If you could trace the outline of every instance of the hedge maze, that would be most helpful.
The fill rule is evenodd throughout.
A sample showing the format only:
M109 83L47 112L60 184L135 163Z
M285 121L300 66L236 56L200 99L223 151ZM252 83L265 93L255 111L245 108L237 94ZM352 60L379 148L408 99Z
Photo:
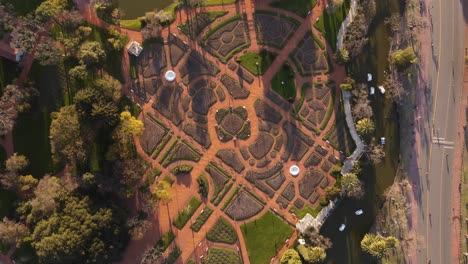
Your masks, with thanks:
M282 49L295 31L299 25L299 22L294 20L290 18L284 17L278 14L264 11L257 11L255 15L255 21L257 37L260 44L264 44L275 48Z
M206 75L214 77L218 74L220 70L210 61L197 52L192 50L187 57L187 58L182 64L179 69L181 79L184 84L187 85L198 77L202 75Z
M180 110L180 105L181 97L183 90L180 86L176 85L174 87L169 85L165 85L158 88L156 92L155 101L152 106L155 109L165 117L171 121L177 126L183 121L184 117Z
M242 264L242 261L240 257L236 251L230 249L224 248L211 247L208 252L208 253L207 257L203 260L203 264L213 264L226 263L233 264Z
M264 207L263 203L260 201L250 193L244 189L241 189L231 201L228 206L225 212L232 219L236 221L240 221L245 220L252 217L256 215L262 211Z
M235 54L249 46L250 44L248 33L247 25L242 15L238 15L230 18L222 22L208 32L203 38L203 44L206 50L214 56L218 58L221 62L226 63Z
M163 138L168 134L168 129L163 125L156 122L154 118L153 118L148 115L144 115L144 130L140 138L140 143L143 149L148 155L152 155L156 148L163 140Z
M315 73L324 73L328 71L328 63L326 55L326 50L322 49L314 38L312 32L308 32L304 37L300 44L293 51L290 56L296 66L302 75L311 75Z
M215 125L218 138L221 142L226 142L234 139L247 140L250 136L250 122L248 119L248 114L245 108L241 106L234 108L231 106L228 108L223 108L216 110L215 117L217 124Z
M189 46L180 39L171 33L169 36L169 42L168 40L170 52L171 64L173 67L177 65L189 49Z

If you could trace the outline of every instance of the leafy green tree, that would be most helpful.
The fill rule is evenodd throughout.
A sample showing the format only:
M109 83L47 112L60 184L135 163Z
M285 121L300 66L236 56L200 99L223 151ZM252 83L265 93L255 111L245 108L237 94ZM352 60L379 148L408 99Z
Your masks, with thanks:
M110 102L103 96L101 92L95 89L90 88L86 88L78 91L74 98L75 105L80 117L88 121L97 120L104 120L107 124L112 125L116 123L118 119L118 109L114 102Z
M28 166L29 162L25 156L15 153L7 159L5 163L5 172L0 174L0 182L2 185L2 187L8 190L17 191L21 189L22 185L20 179L20 172Z
M280 263L281 264L300 264L302 263L299 255L297 251L293 249L287 249L281 258Z
M326 191L326 198L331 201L335 200L340 195L341 191L340 187L336 186L330 186L328 187L327 187L325 191Z
M37 42L39 37L39 33L43 32L44 28L41 25L43 24L34 17L32 16L25 16L27 17L21 18L21 22L17 24L11 33L12 38L10 44L14 48L16 48L20 50L28 52L33 50Z
M375 125L371 118L363 118L356 123L356 129L358 133L364 136L367 136L375 132Z
M94 87L98 89L105 97L111 99L115 102L117 103L120 99L122 94L122 84L116 79L109 75L104 75L103 77L96 80L94 84Z
M383 258L388 252L391 249L398 247L399 242L395 237L391 236L385 238L379 234L375 235L376 234L367 233L364 237L361 242L361 247L363 251L368 253L372 256L379 259Z
M44 22L52 18L55 22L60 24L58 19L57 19L59 14L61 14L64 10L67 4L65 0L47 0L43 2L36 8L35 12L36 16Z
M53 44L47 41L43 42L41 42L37 47L35 56L39 61L41 65L53 65L57 64L60 59L62 55L59 49Z
M344 49L346 48L342 48L338 50L335 55L335 60L340 64L344 64L348 62L349 60L350 59L348 50Z
M78 65L69 70L69 73L72 78L76 80L84 80L87 78L88 74L88 70L86 66L87 65L80 64L82 65Z
M50 137L51 151L55 162L83 162L86 158L86 152L81 135L79 118L74 104L60 108L59 112L52 113L52 119L50 127Z
M29 162L27 158L23 155L18 155L18 153L15 153L7 159L5 163L5 167L7 171L16 173L23 170L24 169L29 165Z
M121 159L127 159L135 155L134 137L141 135L143 128L143 122L139 120L132 116L130 112L125 111L120 114L120 123L114 131L113 138L116 143L115 149L116 147L117 152Z
M348 197L353 198L360 198L362 197L364 193L361 182L358 178L356 174L352 173L347 173L342 176L341 183L341 190L342 194Z
M87 26L80 26L76 29L75 34L82 42L84 40L90 36L92 32L92 28Z
M326 249L327 249L331 248L332 244L332 243L329 238L323 236L318 233L314 227L309 227L302 235L306 242L307 246L312 247L320 247Z
M298 252L307 263L318 263L324 261L326 258L326 253L324 248L318 247L312 247L301 245L297 246L297 248Z
M153 192L153 195L157 201L162 202L160 203L165 204L170 201L171 197L171 195L170 190L171 186L168 182L164 181L159 181L157 185L157 186Z
M14 245L19 246L29 234L29 229L23 224L19 222L16 222L5 217L0 223L0 241L5 245L10 246Z
M414 51L411 47L407 47L409 48L397 50L391 55L391 62L401 70L403 70L414 64L418 63L418 60Z
M59 207L49 216L40 220L35 226L31 236L32 242L31 244L39 258L39 263L57 264L68 263L111 263L115 255L122 246L123 238L122 234L123 226L123 221L118 219L116 213L113 209L106 207L99 207L93 204L88 197L80 198L68 195L62 199Z
M20 176L19 179L19 183L20 185L19 190L22 192L29 192L34 189L34 187L38 184L38 180L31 175L26 175L24 176Z
M100 44L98 42L94 41L89 41L82 44L78 51L77 57L81 64L84 64L88 66L96 66L103 62L106 56L106 54L104 50Z
M62 197L65 193L65 190L57 177L47 175L40 179L34 191L34 198L30 201L31 209L31 218L37 218L43 215L49 214L55 210L59 204L58 203L58 198Z

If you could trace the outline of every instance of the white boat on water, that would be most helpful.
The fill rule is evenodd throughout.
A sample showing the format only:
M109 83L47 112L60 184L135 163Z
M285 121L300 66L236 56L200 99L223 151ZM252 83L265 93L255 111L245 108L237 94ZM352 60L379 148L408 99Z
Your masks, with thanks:
M355 215L357 215L358 216L363 214L363 210L362 209L358 209L360 210L355 211Z
M340 228L339 226L339 230L340 232L345 231L343 230L347 227L346 226L345 224L341 224Z

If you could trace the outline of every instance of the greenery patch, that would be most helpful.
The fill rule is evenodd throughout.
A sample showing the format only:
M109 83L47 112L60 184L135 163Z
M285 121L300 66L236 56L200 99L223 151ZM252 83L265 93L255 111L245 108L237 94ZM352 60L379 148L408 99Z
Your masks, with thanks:
M283 64L279 71L275 74L271 82L272 89L275 91L287 100L292 101L296 98L296 88L294 79L295 75L293 69L287 64Z
M324 11L317 22L315 22L314 27L322 33L325 37L334 52L336 51L336 45L338 33L342 23L345 19L348 13L350 6L351 0L344 0L344 3L332 13L328 11Z
M198 232L208 219L211 215L213 213L213 209L212 209L208 206L204 208L203 211L196 219L193 223L190 228L196 232Z
M271 6L287 10L297 14L298 15L302 17L306 17L307 16L309 11L311 11L316 4L317 0L278 0L280 1L272 2Z
M253 74L256 75L261 75L266 72L266 71L272 63L276 57L276 54L273 53L266 50L261 50L259 54L249 51L248 51L238 58L237 61L244 67Z
M269 263L271 258L280 250L283 245L285 240L291 236L294 229L284 222L271 212L268 211L258 219L241 226L241 230L243 234L249 256L250 263L255 264L260 264Z
M181 230L186 224L190 218L191 218L202 202L198 199L196 197L192 197L188 204L185 206L174 221L173 223L177 228Z
M213 227L209 230L207 234L207 238L209 241L229 244L233 244L236 243L237 239L237 234L233 226L225 219L221 217L218 220Z

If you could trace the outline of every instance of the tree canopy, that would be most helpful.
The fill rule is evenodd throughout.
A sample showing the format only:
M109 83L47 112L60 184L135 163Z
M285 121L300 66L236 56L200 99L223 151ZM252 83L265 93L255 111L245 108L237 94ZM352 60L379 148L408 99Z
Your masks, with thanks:
M52 119L50 129L50 136L51 150L55 162L80 162L86 160L86 152L83 141L81 137L81 128L78 115L74 104L60 108L59 112L52 113Z
M80 198L72 196L67 196L63 200L60 206L48 217L39 221L34 228L31 236L32 240L32 245L38 255L40 263L56 264L69 263L110 263L117 250L121 248L123 241L121 223L116 220L115 213L113 209L105 207L97 207L93 205L88 197Z
M281 258L280 263L281 264L301 264L302 262L299 255L297 251L293 249L287 249Z
M341 183L341 190L342 194L348 197L355 198L360 198L363 196L364 192L361 185L361 181L358 178L356 174L352 173L347 173L342 176Z
M419 61L414 51L411 47L408 47L405 49L396 50L391 56L392 63L396 66L401 70L403 70L407 68L413 64L415 64Z
M385 237L379 234L375 235L376 234L367 233L364 237L361 242L361 246L363 251L368 253L372 256L380 259L384 257L388 252L391 249L398 247L399 243L397 239L393 236Z

